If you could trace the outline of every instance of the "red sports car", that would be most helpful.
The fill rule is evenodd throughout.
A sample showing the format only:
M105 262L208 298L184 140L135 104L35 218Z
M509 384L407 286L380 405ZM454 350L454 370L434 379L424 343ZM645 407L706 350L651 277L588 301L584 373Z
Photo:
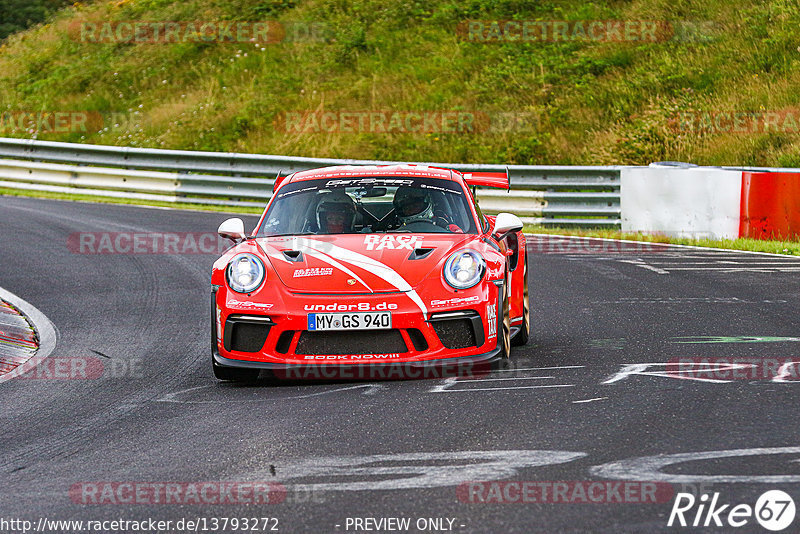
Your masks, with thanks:
M219 234L236 242L213 266L212 364L215 376L220 380L251 381L263 370L287 373L293 369L357 369L392 366L401 370L396 377L415 377L414 371L438 365L493 363L509 358L511 344L526 344L530 329L526 249L521 220L508 212L486 217L482 212L469 186L510 187L507 173L466 173L419 165L385 166L342 166L303 171L275 181L274 193L252 235L246 235L241 219L229 219L220 225Z

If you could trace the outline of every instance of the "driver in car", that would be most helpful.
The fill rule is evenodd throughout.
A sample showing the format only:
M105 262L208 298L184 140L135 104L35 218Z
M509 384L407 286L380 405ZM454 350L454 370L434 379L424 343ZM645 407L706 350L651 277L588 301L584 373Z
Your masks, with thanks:
M352 233L356 210L355 205L351 197L342 190L336 190L327 194L319 203L316 209L316 222L320 233L329 234L335 234Z
M429 229L429 224L445 228L452 232L459 232L463 231L456 225L451 224L441 215L435 215L433 202L430 193L424 190L407 186L402 186L396 190L393 202L397 218L400 224L399 229L407 229L411 231L424 231Z
M414 188L406 186L398 188L396 192L393 201L397 216L402 226L405 226L415 222L424 222L433 223L433 204L428 192Z

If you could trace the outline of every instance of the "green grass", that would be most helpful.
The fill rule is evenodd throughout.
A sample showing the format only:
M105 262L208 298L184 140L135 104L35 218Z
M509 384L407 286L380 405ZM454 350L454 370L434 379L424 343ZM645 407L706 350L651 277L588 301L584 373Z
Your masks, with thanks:
M682 160L704 165L800 166L800 131L723 133L706 130L686 131L677 126L680 112L791 112L800 124L800 40L800 3L788 0L597 0L545 0L537 3L518 0L235 0L106 0L74 3L38 25L9 37L0 46L0 118L3 112L92 111L104 117L105 123L90 122L91 131L56 133L4 129L0 120L0 135L123 146L277 154L318 157L515 164L646 164L661 160ZM172 44L89 43L81 41L75 28L82 22L129 21L255 21L276 20L284 24L317 25L319 40L286 40L276 44L187 42ZM279 122L287 111L469 111L522 119L508 130L473 133L286 133ZM488 44L468 42L458 36L459 23L474 20L598 20L669 21L685 37L654 42L512 42ZM86 201L158 205L215 211L259 213L260 209L240 209L4 190L0 193ZM798 243L743 240L731 242L670 240L679 243L798 254ZM597 230L590 235L656 240L667 238L633 236Z
M591 229L555 228L530 225L526 225L524 229L525 233L532 233L566 235L649 242L662 243L758 252L800 256L800 241L790 240L759 240L746 238L732 239L697 239L675 238L662 235L658 235L624 232L608 229Z
M520 0L348 0L116 0L78 3L59 12L49 22L10 37L0 48L0 110L32 111L87 110L105 114L109 122L90 131L61 133L6 131L4 135L125 146L395 160L527 164L646 164L659 160L683 160L700 164L800 166L800 132L720 133L677 129L677 113L695 111L797 111L800 107L799 3L788 0L630 0L524 2ZM318 25L322 41L286 41L256 47L253 43L101 44L81 42L74 26L80 22L137 21L275 21ZM471 111L527 118L509 131L474 133L288 133L279 128L283 112L323 110ZM687 37L656 42L602 42L584 41L481 44L458 38L458 24L471 19L669 21Z

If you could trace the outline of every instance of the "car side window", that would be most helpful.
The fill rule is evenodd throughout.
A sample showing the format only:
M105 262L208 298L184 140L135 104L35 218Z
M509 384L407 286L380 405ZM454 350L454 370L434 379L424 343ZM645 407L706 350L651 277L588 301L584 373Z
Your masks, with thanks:
M477 196L477 194L473 194L473 190L469 190L472 199L473 205L478 216L479 224L483 232L487 232L489 230L489 226L487 218L485 217L480 208Z

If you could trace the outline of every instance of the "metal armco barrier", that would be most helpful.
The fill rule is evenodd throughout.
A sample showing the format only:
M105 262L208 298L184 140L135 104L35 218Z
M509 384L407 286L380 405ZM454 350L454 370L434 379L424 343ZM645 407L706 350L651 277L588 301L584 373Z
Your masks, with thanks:
M390 161L355 160L149 149L64 143L8 138L0 138L0 159L0 177L0 187L31 190L65 192L101 196L218 205L263 207L270 197L275 176L284 176L300 170L336 165L370 165L399 163ZM620 227L620 166L508 166L511 178L511 192L482 188L478 194L481 207L490 215L505 211L517 214L524 222L549 226ZM476 164L420 163L467 172L505 172L506 165Z

